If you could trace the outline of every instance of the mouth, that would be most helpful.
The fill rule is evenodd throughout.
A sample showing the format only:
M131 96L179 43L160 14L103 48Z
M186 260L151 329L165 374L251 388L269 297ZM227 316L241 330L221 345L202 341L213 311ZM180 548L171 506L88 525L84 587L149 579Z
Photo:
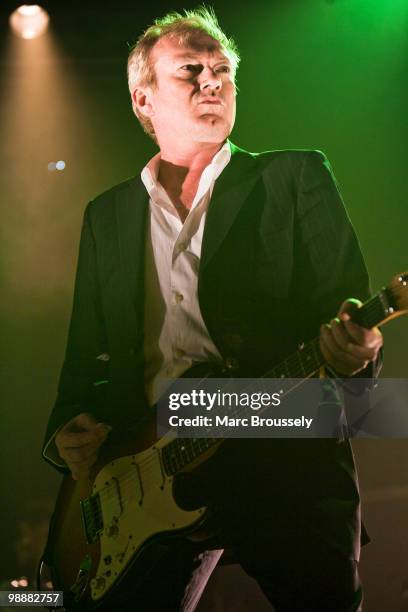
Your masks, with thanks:
M205 104L212 105L218 105L222 106L223 105L221 101L217 99L209 99L205 100L201 100L203 101L199 102L199 105Z

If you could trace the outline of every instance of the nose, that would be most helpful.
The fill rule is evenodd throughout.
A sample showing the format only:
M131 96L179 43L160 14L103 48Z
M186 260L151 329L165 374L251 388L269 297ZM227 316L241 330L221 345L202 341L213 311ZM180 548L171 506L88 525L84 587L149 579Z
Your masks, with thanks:
M201 91L207 91L213 90L217 91L221 89L221 85L222 83L220 75L215 72L209 67L203 70L200 75L200 87Z

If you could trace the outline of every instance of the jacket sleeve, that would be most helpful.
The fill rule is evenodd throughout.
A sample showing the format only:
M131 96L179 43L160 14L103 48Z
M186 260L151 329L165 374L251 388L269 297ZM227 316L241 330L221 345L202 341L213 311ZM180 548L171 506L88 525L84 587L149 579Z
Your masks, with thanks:
M297 209L300 247L297 253L298 269L300 273L297 279L302 300L301 308L312 313L313 329L318 330L321 323L327 322L336 315L343 300L352 297L365 302L371 295L369 277L355 232L347 213L335 178L326 156L321 151L308 151L304 157L299 179ZM378 375L381 364L381 355L375 364L370 364L355 376L359 378L372 378ZM304 283L303 279L307 279L307 287Z
M43 448L43 457L60 470L67 469L55 448L54 438L59 429L66 423L80 413L86 411L98 418L98 406L101 399L101 390L108 376L109 354L103 317L97 267L97 251L91 223L92 202L86 209L83 220L75 285L73 305L65 357L59 381L57 397L47 426Z

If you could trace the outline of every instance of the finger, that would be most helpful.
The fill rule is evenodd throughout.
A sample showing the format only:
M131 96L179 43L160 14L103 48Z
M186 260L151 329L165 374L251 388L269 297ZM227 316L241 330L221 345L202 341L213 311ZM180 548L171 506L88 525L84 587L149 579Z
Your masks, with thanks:
M356 358L361 360L370 362L375 360L378 352L377 349L370 348L364 347L359 346L353 343L350 343L349 348L349 354L352 354Z
M76 416L65 424L61 431L81 431L91 429L98 423L95 417L89 413L81 413Z
M327 363L331 366L338 372L344 373L348 372L349 368L348 364L344 362L336 353L336 348L333 347L332 340L328 336L326 330L321 329L320 338L320 349L324 358Z
M342 350L338 346L326 326L322 326L320 337L320 348L323 356L328 364L332 366L337 372L347 375L357 372L365 366L365 362Z
M340 350L347 355L352 355L358 359L365 361L371 361L375 359L377 355L379 347L361 346L355 343L346 330L345 331L341 323L335 323L330 326L330 330L333 338Z
M92 430L86 431L71 432L62 430L56 435L55 442L58 449L71 447L76 448L106 438L107 434L111 431L111 427L101 423L100 424L94 425Z
M379 349L382 344L382 333L377 329L367 330L347 320L344 323L337 318L331 321L330 329L337 344L344 352L352 354L358 358L365 360L373 361L377 357ZM342 319L348 319L349 315L344 313L340 315Z
M371 329L365 329L352 320L354 314L362 305L362 301L350 298L342 303L339 310L338 315L339 318L343 323L347 331L356 343L362 345L372 348L376 346L380 347L383 343L382 335L377 326Z
M346 353L348 350L348 346L350 342L351 338L339 318L334 318L327 327L328 331L331 332L334 341L340 350Z
M106 426L102 425L95 427L92 431L86 432L81 432L69 434L66 434L62 437L65 448L76 448L84 446L88 444L99 444L106 439L110 431Z
M348 341L343 341L341 346L335 339L332 327L326 324L321 327L321 336L327 349L330 353L331 358L335 360L344 364L348 364L353 357L347 349ZM351 365L357 365L355 364L349 364Z
M356 312L362 305L362 302L359 300L354 298L350 298L346 300L341 304L341 305L338 312L338 316L339 318L341 314L346 313L352 316L352 314Z
M98 457L98 452L95 452L85 460L77 461L69 461L68 465L70 468L71 466L74 471L79 472L86 470L90 470L88 469L93 466L96 461Z
M74 420L75 424L84 429L92 429L95 425L99 424L97 420L94 416L89 413L80 413Z
M361 370L368 365L368 362L361 362L359 359L358 361L351 358L349 358L347 362L337 358L330 350L321 338L320 344L320 348L323 356L327 364L333 368L333 370L341 376L351 376L355 374Z
M381 348L383 341L382 334L378 328L366 329L362 327L350 320L347 320L347 315L341 315L345 317L343 321L344 326L348 333L355 343L362 346L370 348Z
M103 442L102 440L101 444L89 444L79 448L63 448L61 454L63 459L67 462L78 462L86 460L93 455L98 451Z

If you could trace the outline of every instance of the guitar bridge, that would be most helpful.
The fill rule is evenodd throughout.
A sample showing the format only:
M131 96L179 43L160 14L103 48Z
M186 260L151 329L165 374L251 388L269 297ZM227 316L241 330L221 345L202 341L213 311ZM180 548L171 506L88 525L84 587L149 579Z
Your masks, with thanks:
M104 526L102 512L101 503L99 494L98 493L84 499L80 503L82 521L87 543L92 544L97 540L99 535L102 531Z

